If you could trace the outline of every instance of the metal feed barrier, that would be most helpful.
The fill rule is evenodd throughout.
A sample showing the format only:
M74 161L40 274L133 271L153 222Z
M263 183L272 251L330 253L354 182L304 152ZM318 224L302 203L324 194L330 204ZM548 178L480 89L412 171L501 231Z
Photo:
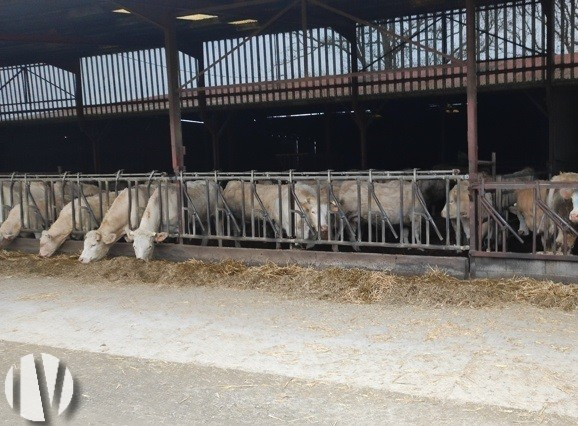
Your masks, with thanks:
M169 233L176 243L284 249L298 247L317 250L380 252L384 249L414 249L413 253L468 252L481 257L544 258L555 254L557 259L575 260L571 250L578 231L568 218L549 207L544 196L534 197L533 216L541 218L530 225L528 235L519 234L519 220L514 212L515 191L529 188L537 195L556 189L567 188L572 184L543 181L481 181L469 187L475 213L473 246L463 232L469 220L466 215L465 222L440 215L451 188L469 177L454 171L370 171L299 173L295 172L191 173L169 176L161 173L94 175L70 174L55 175L13 174L0 176L0 211L2 223L10 216L21 223L20 236L37 236L53 224L67 202L72 213L72 238L81 239L87 231L98 227L108 206L123 189L142 186L148 199L157 188L161 192L156 206L160 219L156 231ZM128 191L127 228L135 230L139 225L147 200L139 200L139 191ZM457 196L456 218L469 211L469 204L461 205ZM131 210L133 205L140 205L135 218Z
M290 172L266 173L251 172L243 173L184 173L176 177L183 187L183 239L215 240L220 246L226 241L233 241L237 246L245 242L256 242L273 244L278 248L297 245L307 248L329 246L336 250L341 246L348 246L356 250L364 248L408 248L464 251L469 248L459 239L451 241L449 219L441 220L433 215L431 201L437 201L438 214L450 188L458 181L468 177L453 171L426 171L394 172L369 170L362 172L331 172L304 173ZM198 212L186 191L192 183L204 180L206 185L205 198L209 200L209 184L216 185L217 197L208 211ZM234 207L227 185L231 182L237 182L238 198ZM348 185L349 209L343 206L341 190ZM313 197L307 200L300 189L305 184L312 189ZM380 195L380 186L388 184L387 198ZM263 197L274 197L274 202Z
M123 189L145 184L149 197L157 187L161 192L158 203L160 219L158 231L168 232L179 243L198 242L204 244L286 248L296 247L339 250L372 251L381 248L396 248L428 250L463 251L469 248L459 234L454 239L449 220L440 218L439 213L452 185L468 177L453 171L425 171L417 170L394 172L369 170L361 172L331 172L304 173L288 172L262 173L257 172L235 173L186 173L170 177L159 173L139 174L86 175L76 174L50 175L15 174L0 176L3 220L14 206L19 205L23 233L38 234L54 223L63 207L72 201L73 238L81 238L88 230L97 228L113 194L117 195ZM169 200L168 182L179 187L177 200ZM140 224L131 222L131 206L129 190L128 226L132 231ZM238 188L237 200L227 188L232 181ZM98 198L96 205L87 202L89 196ZM348 188L345 206L342 190ZM139 220L144 212L138 211Z
M472 187L476 216L476 242L469 251L478 257L504 257L526 259L542 259L554 256L559 260L578 260L572 253L573 244L578 237L578 226L570 221L568 215L572 207L572 200L567 200L556 208L548 204L547 199L548 195L562 188L578 189L578 182L554 182L539 180L523 182L488 182L483 180ZM519 208L511 202L511 195L523 190L530 191L532 195L527 213L528 218L534 218L524 227L525 222L516 217ZM503 201L508 197L510 201Z
M20 174L0 175L0 202L1 222L4 223L11 213L13 218L20 219L22 235L33 234L37 236L55 222L64 206L69 203L72 215L72 237L82 238L88 229L97 229L107 208L122 189L143 185L149 194L161 181L169 181L165 175L157 172L146 174L125 174L120 171L113 175L63 174L59 175L43 174ZM129 190L128 216L130 229L138 228L139 223L131 223L131 198L133 193ZM89 203L87 198L92 196L98 198L95 202ZM137 212L139 220L142 215L142 211ZM139 197L139 192L134 192L134 196Z

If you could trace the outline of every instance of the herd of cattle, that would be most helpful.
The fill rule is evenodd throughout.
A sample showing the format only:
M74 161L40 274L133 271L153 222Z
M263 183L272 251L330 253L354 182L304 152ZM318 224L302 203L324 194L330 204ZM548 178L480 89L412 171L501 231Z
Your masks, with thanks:
M39 254L44 257L52 256L67 239L84 236L84 248L78 260L86 263L104 258L112 245L122 238L132 242L137 259L152 259L155 245L170 236L196 236L205 244L209 238L222 239L227 237L236 242L251 239L302 244L309 248L315 245L348 245L357 250L364 246L378 245L419 248L464 246L449 242L463 240L466 246L470 239L470 211L476 212L479 239L499 240L498 233L512 231L507 213L515 214L519 236L526 236L532 231L539 239L544 252L568 254L578 234L578 173L562 173L547 181L536 181L531 169L499 178L501 186L470 185L466 177L455 173L378 175L369 173L327 179L317 176L307 179L266 179L193 177L185 180L163 180L130 184L110 190L99 184L69 180L1 180L0 246L5 247L21 233L31 233L40 238ZM430 228L438 236L437 246L430 241ZM447 225L445 237L438 227L443 223ZM450 227L455 231L450 239ZM475 208L470 210L471 200Z

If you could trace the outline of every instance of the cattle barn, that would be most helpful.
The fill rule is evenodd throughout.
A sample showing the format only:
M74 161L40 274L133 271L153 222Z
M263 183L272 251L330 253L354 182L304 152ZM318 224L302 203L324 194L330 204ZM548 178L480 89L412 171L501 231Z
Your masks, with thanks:
M574 248L577 232L578 175L559 173L578 171L578 27L577 0L465 1L419 0L168 0L156 2L141 0L0 0L0 207L2 246L38 252L38 237L53 238L59 228L59 250L79 253L87 232L96 232L113 254L134 254L132 245L117 240L138 230L143 210L156 211L146 225L156 241L155 257L176 259L192 257L386 268L398 273L420 273L434 266L462 278L522 275L576 281ZM112 231L106 215L114 209L128 209Z

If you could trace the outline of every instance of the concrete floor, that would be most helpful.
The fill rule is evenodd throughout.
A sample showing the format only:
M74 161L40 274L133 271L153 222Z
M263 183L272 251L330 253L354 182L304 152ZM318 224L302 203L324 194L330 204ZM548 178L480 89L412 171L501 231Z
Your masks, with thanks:
M77 381L76 405L68 419L73 424L237 424L241 423L404 424L510 424L516 422L567 424L578 424L578 314L518 305L500 309L430 309L401 306L340 304L309 299L292 299L264 292L190 286L173 287L125 283L92 282L89 276L83 284L56 278L0 277L0 335L0 375L27 353L48 352L64 361ZM6 424L25 422L4 402L0 402L0 420Z

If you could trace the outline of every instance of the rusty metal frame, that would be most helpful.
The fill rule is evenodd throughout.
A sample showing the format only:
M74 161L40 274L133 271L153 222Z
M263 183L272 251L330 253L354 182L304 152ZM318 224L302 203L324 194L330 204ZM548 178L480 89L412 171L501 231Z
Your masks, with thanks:
M578 261L578 256L570 254L570 248L566 239L566 234L571 233L578 238L578 228L572 226L567 219L560 216L540 198L541 190L551 191L556 189L574 187L578 188L578 182L554 182L537 180L535 181L484 181L472 187L476 203L477 214L476 231L481 232L484 213L489 215L489 225L499 225L502 237L502 245L498 248L497 235L493 236L496 246L492 249L488 245L488 251L481 248L482 241L470 246L470 255L477 257L490 257L530 259L544 260L549 259L558 259ZM511 234L518 242L521 238L507 221L503 212L499 211L483 196L489 194L494 195L500 191L511 190L532 189L534 193L533 214L534 219L533 226L528 230L532 232L531 239L531 252L527 253L514 252L509 250L505 240L507 235ZM557 231L563 231L562 254L556 253L555 240L554 247L543 247L544 252L538 251L537 240L543 228L548 225L544 220L549 220L553 222L556 231L549 237L556 239ZM543 213L541 220L536 220L538 210Z

